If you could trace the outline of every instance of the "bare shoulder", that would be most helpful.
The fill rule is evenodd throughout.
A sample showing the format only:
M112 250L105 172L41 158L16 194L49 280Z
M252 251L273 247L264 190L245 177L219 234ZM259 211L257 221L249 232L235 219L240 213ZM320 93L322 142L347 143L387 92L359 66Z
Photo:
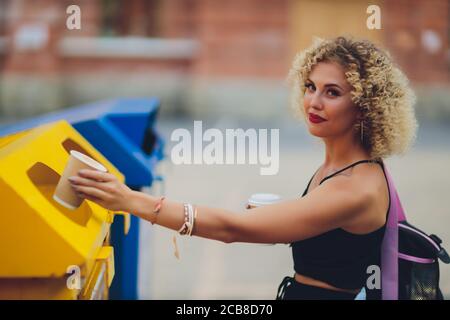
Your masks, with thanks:
M380 186L384 186L386 184L383 169L379 164L369 163L365 163L363 164L357 165L347 169L336 175L332 179L328 179L323 183L328 183L333 184L335 188L345 187L347 189L354 190L356 195L363 195L361 194L376 196Z
M373 170L361 170L355 166L344 171L323 182L321 186L329 192L329 193L334 192L341 195L348 195L347 200L354 205L358 205L360 209L362 205L366 205L368 204L376 199L376 188L374 187L374 183L369 183L377 176Z
M382 168L380 164L375 163L371 163L354 167L353 174L352 173L354 186L356 188L361 188L365 190L365 193L376 200L379 200L380 196L383 196L384 191L387 191L387 185L385 176Z
M374 231L384 225L389 204L389 192L385 176L381 165L376 164L364 164L352 167L348 172L343 172L343 175L336 175L341 178L335 180L333 188L344 188L353 194L355 198L354 201L360 204L361 211L351 219L343 228L348 231L353 233L362 234Z

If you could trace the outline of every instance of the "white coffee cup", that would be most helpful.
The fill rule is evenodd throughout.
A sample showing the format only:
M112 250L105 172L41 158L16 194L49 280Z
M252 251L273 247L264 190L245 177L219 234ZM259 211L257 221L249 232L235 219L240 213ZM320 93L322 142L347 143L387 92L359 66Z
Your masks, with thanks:
M281 201L281 197L275 194L265 193L256 193L251 196L248 200L246 208L250 209L267 205L273 204ZM275 245L275 243L270 243L268 244L262 244L265 245Z
M76 193L68 179L71 176L77 175L79 170L84 169L92 169L97 170L103 172L107 172L107 169L101 164L95 160L88 156L80 152L71 149L69 159L54 192L53 199L61 205L69 209L74 210L78 208L83 201Z
M247 204L247 209L250 209L262 206L276 203L281 201L281 197L275 194L265 193L258 193L254 194L248 199Z

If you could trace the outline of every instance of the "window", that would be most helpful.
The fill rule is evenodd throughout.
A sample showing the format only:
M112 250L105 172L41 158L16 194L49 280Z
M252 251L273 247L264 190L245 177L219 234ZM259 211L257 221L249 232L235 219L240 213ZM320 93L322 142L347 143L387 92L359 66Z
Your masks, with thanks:
M102 22L101 35L106 36L136 36L153 37L158 36L159 32L158 27L158 19L160 0L102 0Z

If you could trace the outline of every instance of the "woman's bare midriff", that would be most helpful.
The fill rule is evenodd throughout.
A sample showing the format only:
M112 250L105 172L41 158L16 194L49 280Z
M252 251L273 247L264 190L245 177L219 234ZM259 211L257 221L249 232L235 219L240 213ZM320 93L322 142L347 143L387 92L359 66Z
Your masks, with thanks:
M307 285L314 286L330 290L341 292L345 292L355 294L356 294L361 290L357 289L353 290L349 289L344 289L338 288L326 283L306 276L295 273L295 277L294 277L297 282Z

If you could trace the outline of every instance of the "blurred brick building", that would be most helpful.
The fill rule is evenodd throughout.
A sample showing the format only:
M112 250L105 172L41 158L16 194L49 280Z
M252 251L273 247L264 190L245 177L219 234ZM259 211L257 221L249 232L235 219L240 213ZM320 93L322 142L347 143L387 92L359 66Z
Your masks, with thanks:
M368 38L387 47L410 78L416 83L449 83L448 39L450 0L402 0L390 1L340 0L226 0L72 0L0 0L0 108L5 115L25 115L41 112L63 106L119 95L155 95L162 98L170 112L189 112L194 114L217 113L256 114L263 117L276 115L287 102L286 88L283 81L295 52L309 44L313 36L331 37L340 34L350 34ZM381 8L382 30L368 30L366 26L367 8L371 4L378 4ZM81 9L81 30L68 30L66 26L66 7L76 3Z

